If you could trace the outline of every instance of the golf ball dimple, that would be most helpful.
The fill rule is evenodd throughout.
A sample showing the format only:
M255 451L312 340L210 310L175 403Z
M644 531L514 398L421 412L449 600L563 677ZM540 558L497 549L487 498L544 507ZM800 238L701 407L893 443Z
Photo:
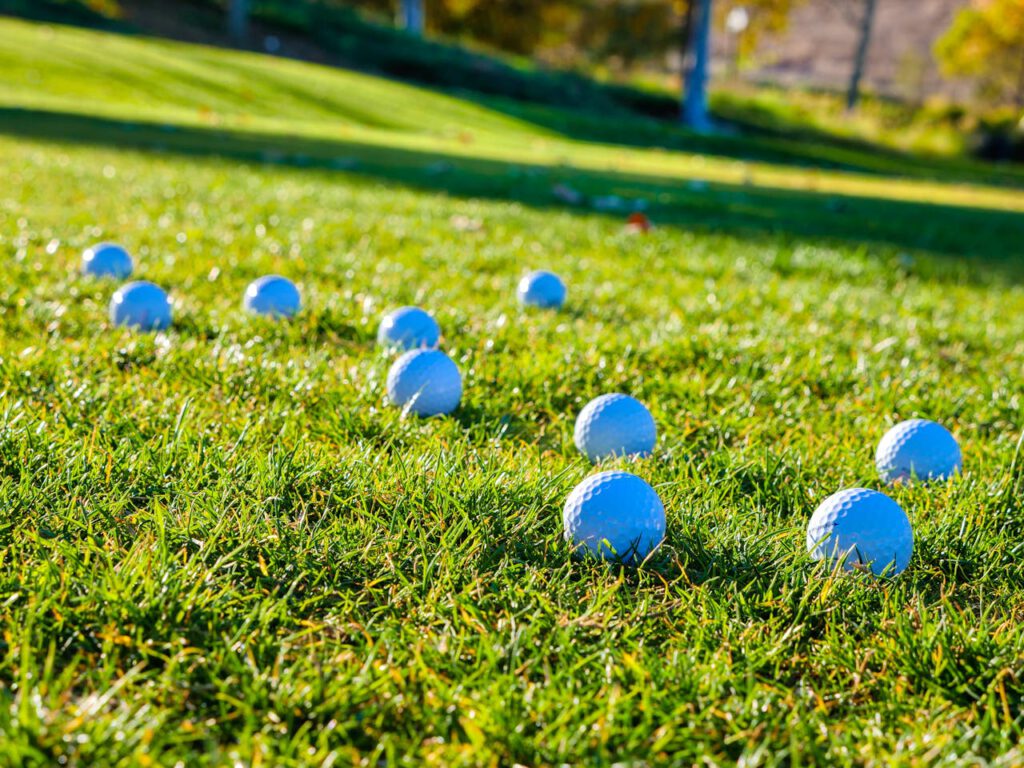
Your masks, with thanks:
M807 529L807 548L815 560L826 560L832 565L842 560L845 570L869 570L876 575L897 575L909 565L913 549L913 532L907 515L897 503L883 493L861 488L854 488L840 491L826 498L813 513Z
M385 315L380 324L377 336L378 343L385 348L408 350L437 347L440 339L440 327L431 315L418 307L406 306L395 310Z
M575 423L574 440L576 447L593 462L612 457L650 455L654 448L656 440L656 429L654 420L647 408L639 401L625 394L614 393L600 396L590 401L580 413Z
M258 278L248 285L243 300L244 307L248 312L274 318L289 318L298 313L301 308L301 297L296 285L286 278L276 275L269 275Z
M933 421L921 419L914 419L901 422L890 429L882 438L876 452L876 465L882 479L890 484L917 479L926 481L947 479L959 473L962 467L962 457L960 448L955 438L945 427Z
M518 285L517 293L520 303L526 306L556 309L562 307L566 299L567 291L565 285L559 277L550 271L534 271L522 278Z
M109 309L110 319L113 324L145 331L153 331L167 329L172 323L172 312L170 302L165 291L151 282L139 281L124 285L115 292L111 300Z
M652 487L642 479L630 473L618 471L609 471L590 476L575 487L566 500L563 511L564 537L578 553L588 553L599 558L618 560L628 563L642 562L657 548L665 537L666 519L663 503Z
M387 375L386 388L389 401L394 405L423 417L427 417L451 413L458 405L462 392L462 380L457 366L443 351L422 349L406 352L393 363Z
M100 243L89 248L83 252L81 268L83 274L98 277L110 277L120 279L124 279L130 276L133 270L133 264L131 256L122 246L111 243Z

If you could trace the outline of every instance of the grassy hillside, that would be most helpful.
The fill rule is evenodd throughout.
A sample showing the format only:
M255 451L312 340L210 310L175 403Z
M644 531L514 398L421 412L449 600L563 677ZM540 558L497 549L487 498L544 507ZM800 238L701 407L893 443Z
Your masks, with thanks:
M0 762L15 765L697 764L1017 764L1024 760L1024 669L1020 361L1024 352L1024 201L1014 172L803 141L700 138L664 126L446 96L370 77L245 54L0 20L0 260L0 741ZM655 456L626 466L655 485L668 510L668 539L648 567L637 571L573 559L561 538L561 504L574 485L593 471L572 446L573 420L587 399L624 390L649 403L660 430ZM908 572L889 582L827 576L805 554L804 527L818 501L845 485L878 487L873 446L894 420L916 416L940 419L961 439L967 472L948 484L893 488L916 528L915 555ZM381 313L410 302L434 311L465 381L465 399L451 418L407 420L381 399L389 362L373 343ZM174 300L175 327L157 336L120 332L105 321L112 285L78 276L80 250L100 239L120 240L136 255L137 276L167 286ZM260 322L238 312L246 283L274 271L299 282L306 309L291 323ZM569 283L569 304L561 314L520 310L513 289L527 268L558 270ZM659 226L647 237L624 232L625 210L641 199ZM558 183L587 196L573 206L552 195Z
M0 98L6 106L208 129L206 143L231 130L332 142L336 149L347 144L411 149L426 154L460 155L542 165L572 164L604 170L609 166L607 147L594 147L590 142L623 145L612 161L617 170L735 182L749 179L747 172L764 171L763 184L841 192L863 188L867 194L944 201L951 193L947 187L910 187L887 182L862 187L860 180L828 174L775 173L758 161L855 170L876 174L1022 184L1024 173L1013 169L997 170L990 166L841 145L806 134L794 140L738 135L713 138L693 136L664 123L614 114L614 119L506 100L481 98L471 101L351 72L250 54L57 27L40 27L16 21L1 21L4 46L0 59L6 75L0 86ZM630 151L629 145L683 151L677 155ZM32 118L33 130L44 132L54 116ZM726 161L692 155L696 152L711 154ZM303 154L304 146L295 141L296 154Z
M420 39L407 36L383 18L366 16L348 5L327 0L268 0L252 5L253 22L243 47L263 51L270 40L279 56L334 65L419 84L461 96L472 94L589 112L603 117L633 115L674 122L679 110L677 87L653 72L625 83L608 81L583 72L547 68L520 57L511 57L461 41L432 37ZM922 109L917 93L907 96L907 104L865 94L855 116L845 111L845 93L746 85L732 78L723 83L712 83L710 98L713 115L728 126L757 134L807 139L817 144L907 150L947 157L976 152L987 157L1003 157L990 142L990 126L971 110L935 105ZM223 5L215 0L125 0L104 4L82 0L0 0L0 14L105 28L226 48L238 45L227 35ZM906 38L913 38L912 48L926 38L942 8L932 3L925 14L932 20L919 30L898 24L877 32L895 40L893 51L904 51ZM824 10L831 35L843 15L837 8L823 9L812 3L797 9L793 27L815 26ZM799 58L824 40L805 34L799 45L790 39L785 46ZM854 43L837 45L832 41L829 52L814 55L819 62L852 54ZM883 50L872 53L872 65L892 61ZM721 50L716 55L730 58L732 54ZM850 64L840 66L847 77Z

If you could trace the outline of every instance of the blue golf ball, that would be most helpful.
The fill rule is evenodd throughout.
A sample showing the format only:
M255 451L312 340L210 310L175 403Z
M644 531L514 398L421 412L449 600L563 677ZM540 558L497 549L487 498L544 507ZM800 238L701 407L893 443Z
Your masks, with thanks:
M922 419L914 419L901 422L890 429L881 440L876 451L876 465L883 480L890 484L909 482L916 479L922 481L945 480L960 473L963 464L961 450L955 438L945 427L933 421Z
M578 553L588 553L599 558L618 560L628 563L642 562L661 544L666 532L666 515L662 501L651 486L636 475L619 471L609 471L590 476L580 483L567 498L563 511L564 537Z
M156 331L168 328L172 321L172 312L169 298L164 290L151 282L139 281L124 285L115 292L110 302L109 313L111 322L116 325L143 331Z
M387 375L386 384L388 399L392 405L420 416L429 417L451 413L459 404L462 393L462 381L458 366L441 350L419 349L406 352L393 363Z
M562 307L566 299L567 292L565 284L557 275L551 272L542 270L532 272L521 279L518 285L517 293L520 303L524 305L547 309L556 309Z
M130 276L133 270L133 264L131 256L122 246L111 243L99 243L89 248L83 252L81 269L83 274L95 277L112 277L118 279L124 279Z
M259 278L250 283L246 290L243 302L244 307L248 312L274 318L289 318L298 313L301 308L301 296L296 286L289 279L276 275L270 275Z
M630 396L619 393L613 393L600 396L590 401L579 414L574 428L574 442L579 450L595 463L609 457L638 456L649 456L654 450L656 439L656 428L654 420L646 406Z
M406 350L437 347L440 336L440 329L437 323L429 313L417 307L405 306L388 313L381 321L378 331L377 340L380 345L387 348Z
M870 489L850 488L834 493L823 501L814 512L808 525L806 541L808 550L814 559L828 561L830 565L841 564L844 569L869 571L876 575L895 575L905 570L909 563L913 552L913 533L910 521L903 509L887 495Z

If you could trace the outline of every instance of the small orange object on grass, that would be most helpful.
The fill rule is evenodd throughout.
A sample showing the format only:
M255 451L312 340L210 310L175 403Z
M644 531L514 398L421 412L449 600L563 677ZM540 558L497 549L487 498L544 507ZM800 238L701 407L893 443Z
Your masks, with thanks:
M630 214L627 220L627 229L632 232L641 233L648 233L653 227L653 225L648 217L643 212L635 212Z

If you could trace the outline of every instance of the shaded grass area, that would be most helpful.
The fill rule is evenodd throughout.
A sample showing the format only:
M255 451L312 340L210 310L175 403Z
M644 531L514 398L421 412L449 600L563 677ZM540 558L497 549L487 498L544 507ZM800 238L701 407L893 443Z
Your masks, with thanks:
M555 185L567 185L592 200L615 195L622 202L605 214L619 221L630 207L641 200L658 223L703 232L725 232L751 239L772 235L864 248L873 245L965 258L963 262L949 261L943 271L948 280L981 279L995 270L1018 280L1024 267L1016 250L1006 244L1024 241L1024 212L844 194L822 194L811 189L795 190L759 185L752 170L746 183L734 184L697 182L642 174L592 170L565 165L534 165L419 149L405 149L369 143L173 125L160 125L38 110L0 109L0 133L83 143L195 156L207 156L316 170L325 181L333 170L340 180L355 175L456 196L516 201L535 207L569 207L551 193ZM915 267L908 254L887 264L897 274ZM778 269L788 268L783 257Z
M107 29L122 32L132 31L131 27L120 22L100 9L80 0L0 0L0 14L40 21Z

